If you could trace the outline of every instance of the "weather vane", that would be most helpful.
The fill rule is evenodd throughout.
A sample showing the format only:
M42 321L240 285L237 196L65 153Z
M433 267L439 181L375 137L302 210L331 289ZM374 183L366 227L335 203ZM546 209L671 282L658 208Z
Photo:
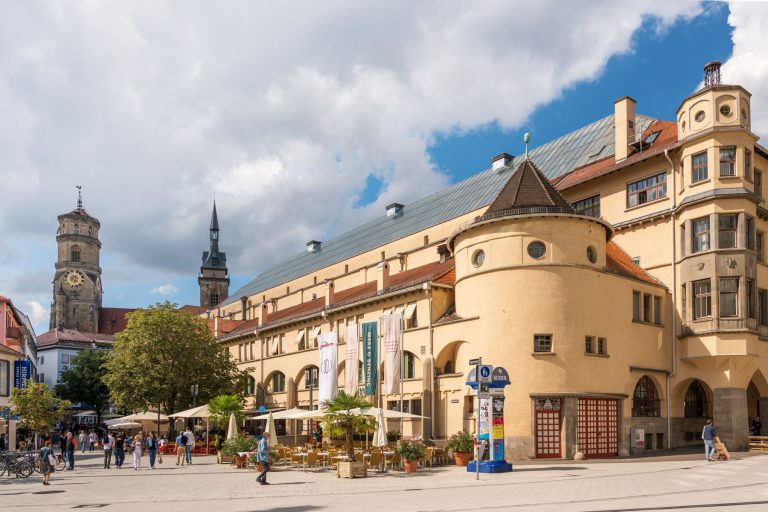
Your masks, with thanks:
M528 144L530 140L530 133L526 132L523 137L525 145L525 158L527 161L529 157L528 152Z
M81 194L82 187L81 185L77 185L76 188L78 191L78 199L77 204L78 208L82 208L82 192Z

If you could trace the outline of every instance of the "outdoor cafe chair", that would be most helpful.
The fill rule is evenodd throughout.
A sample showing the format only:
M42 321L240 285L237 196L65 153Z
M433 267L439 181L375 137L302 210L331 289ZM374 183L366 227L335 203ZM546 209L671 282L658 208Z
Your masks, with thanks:
M304 468L305 472L308 467L317 467L318 463L318 455L316 451L309 451L304 462Z
M370 470L375 468L380 471L382 463L382 456L381 452L373 451L370 456L367 462L367 466Z
M426 447L424 457L418 462L420 462L422 466L426 466L428 463L431 467L433 464L434 447L428 446L430 447Z
M290 458L290 462L292 467L297 467L302 466L304 462L304 458L301 453L297 451L292 453Z
M364 462L364 455L362 452L358 452L356 451L354 455L354 458L356 462Z

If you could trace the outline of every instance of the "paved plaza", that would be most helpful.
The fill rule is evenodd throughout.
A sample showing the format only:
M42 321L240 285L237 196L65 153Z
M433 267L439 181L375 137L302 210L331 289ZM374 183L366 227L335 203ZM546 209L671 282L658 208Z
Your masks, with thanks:
M697 510L759 511L768 510L768 455L736 454L730 462L707 463L697 454L627 460L516 464L513 473L480 476L479 482L461 468L450 466L422 469L415 475L391 472L354 480L339 479L330 471L307 471L280 468L269 474L270 486L258 486L254 470L237 470L227 465L216 465L214 457L197 457L193 466L176 467L169 456L160 469L135 471L131 468L103 470L99 456L78 456L75 470L54 473L50 487L43 487L39 474L27 480L4 478L0 482L0 511L48 512L68 509L99 508L109 512L161 510L165 512L186 511L246 512L257 511L289 512L298 511L366 511L385 510L462 512L469 510L600 511Z

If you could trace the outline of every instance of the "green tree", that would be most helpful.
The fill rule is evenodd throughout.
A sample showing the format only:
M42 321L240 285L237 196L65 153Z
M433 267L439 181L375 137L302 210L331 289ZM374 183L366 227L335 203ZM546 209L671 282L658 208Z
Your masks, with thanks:
M104 365L108 356L107 352L94 349L82 351L74 357L70 367L61 374L60 383L56 385L55 390L60 397L74 402L84 402L95 410L97 417L97 425L101 425L102 414L107 411L110 404L109 389L103 380L106 372Z
M158 407L168 414L190 407L193 401L191 386L197 385L197 403L205 403L211 398L220 394L241 392L246 373L239 371L230 353L219 346L209 329L206 320L177 309L177 305L165 302L129 313L127 328L117 335L117 341L105 364L107 371L104 380L110 390L110 399L120 408L145 410Z
M46 384L40 384L28 379L24 388L14 388L9 401L12 407L12 414L20 416L19 427L27 428L35 432L35 447L37 447L37 439L39 434L45 434L54 427L57 420L63 417L66 412L72 405L69 401L60 399Z
M340 390L334 399L324 401L322 405L326 412L323 424L327 432L332 436L344 435L347 442L347 454L350 460L354 460L354 434L373 431L375 420L364 413L371 407L371 403L367 401L356 391L352 396Z
M239 395L233 394L231 395L221 395L216 397L209 402L209 422L221 427L228 422L231 414L234 414L239 424L244 416L242 409L245 400Z

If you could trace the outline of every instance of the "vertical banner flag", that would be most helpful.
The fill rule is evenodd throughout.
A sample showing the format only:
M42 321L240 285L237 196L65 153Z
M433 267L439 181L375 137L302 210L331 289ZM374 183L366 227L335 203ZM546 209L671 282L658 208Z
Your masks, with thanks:
M384 375L384 379L383 394L394 394L399 392L401 365L401 330L402 318L401 314L393 314L381 316L383 345Z
M327 400L331 400L337 395L337 383L338 379L337 374L337 332L328 332L318 336L319 352L320 357L319 372L319 387L318 400L321 405Z
M361 326L364 362L364 393L369 396L375 394L378 380L377 370L378 362L378 322L365 322Z
M359 371L359 347L358 324L354 322L346 327L346 334L345 371L345 392L351 396L358 390L359 376L358 369Z

